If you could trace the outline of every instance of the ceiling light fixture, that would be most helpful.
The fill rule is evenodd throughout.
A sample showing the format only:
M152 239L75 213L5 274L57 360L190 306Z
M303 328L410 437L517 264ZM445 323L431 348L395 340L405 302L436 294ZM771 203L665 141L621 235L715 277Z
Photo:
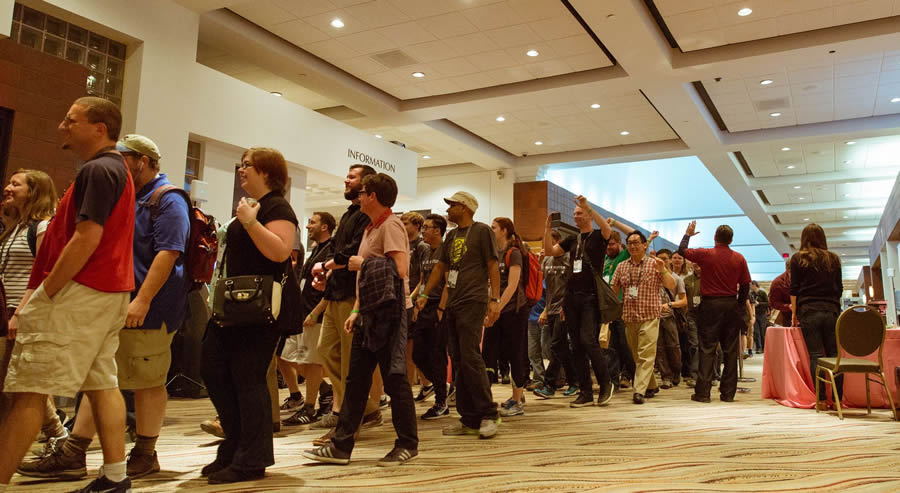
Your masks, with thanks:
M805 197L798 197L798 200L805 200Z
M535 141L534 144L538 146L543 145L543 142L541 141Z
M770 79L765 79L761 81L760 80L760 85L769 85L773 83L774 81Z
M330 23L331 26L335 28L342 28L345 26L344 25L343 21L339 18L334 18Z
M848 216L844 215L846 216L843 216L842 215L843 219L847 219L850 217Z
M597 109L600 108L600 104L596 103L594 103L589 106L593 109Z
M770 113L770 117L779 117L783 114L780 112L772 112L774 113Z
M496 117L496 119L494 119L498 122L502 122L505 121L505 117L501 115L501 116Z
M539 53L537 50L532 49L526 52L526 55L530 57L536 57L540 54Z
M429 155L423 155L422 158L425 159L431 159L431 156Z
M271 95L278 97L282 97L284 95L280 92L274 91L270 93L272 94Z
M414 72L413 71L412 76L417 78L421 78L425 77L425 73L421 72Z
M807 221L811 220L809 219L811 218L805 218L802 220Z
M792 165L790 165L785 168L787 169L795 169L796 166Z
M851 160L846 160L845 159L844 164L851 164L854 162Z
M850 197L850 194L848 193L844 193L843 196L845 198Z
M848 141L844 143L847 145L852 145L856 144L856 141Z
M792 149L789 147L783 147L782 146L781 151L789 151Z
M752 13L752 9L746 7L741 9L736 13L740 16L744 17L749 15Z
M802 187L798 185L799 186L793 186L793 189L801 189Z
M891 103L900 103L900 97L895 97L890 100Z
M382 139L383 138L382 135L378 134L373 135L378 139Z
M620 135L625 136L629 135L630 133L629 131L625 130L624 130L620 132Z

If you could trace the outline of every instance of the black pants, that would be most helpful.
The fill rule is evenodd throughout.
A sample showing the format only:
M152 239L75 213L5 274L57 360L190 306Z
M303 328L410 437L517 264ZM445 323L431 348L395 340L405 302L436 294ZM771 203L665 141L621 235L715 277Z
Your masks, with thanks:
M724 363L720 385L721 396L725 398L733 398L736 392L737 384L737 361L739 349L739 338L741 327L744 323L742 318L745 308L738 304L735 297L710 297L704 296L699 309L699 325L698 329L700 350L699 371L695 389L695 394L701 397L709 397L712 380L716 363L716 353L717 345L721 345Z
M580 392L584 396L593 399L593 389L590 372L592 367L601 392L605 391L611 383L607 364L599 342L599 310L595 294L576 293L567 293L564 303L564 310L574 351L574 364L579 381Z
M504 368L506 373L508 373L509 367L509 361L501 361L501 358L505 358L506 354L501 354L501 346L506 343L503 339L501 326L499 320L489 327L484 327L481 345L481 352L486 370L493 371L499 381L501 372Z
M609 345L605 352L610 374L614 384L617 385L623 377L633 381L635 370L635 365L631 350L628 344L626 334L624 321L620 319L610 323L609 328Z
M756 313L753 339L756 350L760 352L764 350L765 335L767 326L767 319L765 310Z
M679 383L682 367L682 356L679 341L678 326L673 316L660 318L659 327L659 332L657 344L656 365L660 372L662 379L675 384Z
M810 367L814 386L816 375L816 365L819 357L836 357L838 351L835 332L835 327L838 314L830 312L814 310L808 310L799 315L799 320L803 336L807 346L810 362ZM842 395L843 375L835 377L839 399ZM819 389L819 400L826 399L825 385L820 382Z
M446 384L448 355L447 350L447 332L444 323L437 318L438 302L429 302L423 310L419 312L415 325L415 335L413 349L413 360L415 364L424 374L427 379L434 385L435 397L435 403L445 405L447 396L447 388Z
M444 315L448 332L450 351L456 373L456 396L457 411L461 417L461 423L470 428L479 428L482 419L497 419L498 415L497 405L493 400L480 348L483 324L487 309L486 303L469 303L447 308Z
M682 359L681 373L682 377L696 379L698 372L698 338L696 313L689 311L686 315L686 325L683 331L679 332L680 344Z
M211 400L215 407L226 437L218 447L216 463L242 470L258 470L274 464L272 416L272 410L266 377L268 367L273 357L279 336L275 330L264 328L219 328L211 324L207 329L202 348L202 375Z
M551 357L545 372L544 381L545 386L555 389L555 386L558 379L560 370L564 370L567 383L570 386L577 385L576 374L569 348L567 325L565 321L561 320L559 314L547 316L549 326L551 329Z
M377 365L382 375L385 391L390 398L392 423L398 436L394 446L417 451L418 443L416 417L412 392L404 369L404 373L391 373L392 341L376 352L370 351L362 346L363 335L358 332L353 335L351 348L349 372L346 381L346 387L333 443L339 449L346 452L352 452L355 442L354 436L362 421L372 382L372 375Z
M527 342L527 327L529 310L526 305L518 310L512 310L503 312L491 328L485 328L485 334L490 329L499 333L498 341L503 343L496 348L502 360L509 363L511 380L518 389L526 386L528 378Z

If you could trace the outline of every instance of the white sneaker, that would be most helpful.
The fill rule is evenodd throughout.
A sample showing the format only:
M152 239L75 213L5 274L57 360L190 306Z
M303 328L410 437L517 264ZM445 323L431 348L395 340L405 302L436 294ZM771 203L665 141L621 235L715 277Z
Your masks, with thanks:
M488 439L492 438L496 435L498 430L498 426L501 422L501 418L499 416L496 420L486 419L482 419L482 421L479 430L479 438L484 439Z

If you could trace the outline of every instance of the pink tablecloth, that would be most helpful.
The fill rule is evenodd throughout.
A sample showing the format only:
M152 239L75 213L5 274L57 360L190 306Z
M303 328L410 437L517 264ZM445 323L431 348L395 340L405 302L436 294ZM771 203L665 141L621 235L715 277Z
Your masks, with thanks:
M768 327L766 335L762 381L762 397L774 399L782 405L799 408L812 408L815 404L814 385L811 374L807 349L800 329L796 327ZM897 384L894 373L894 368L900 365L900 329L888 329L886 337L883 358L888 385L893 394L895 406L898 404ZM847 374L844 380L844 396L842 404L849 407L866 407L866 394L863 374ZM890 408L884 388L880 385L872 383L870 387L873 407ZM877 357L877 352L865 358L875 361ZM829 388L828 400L833 399Z

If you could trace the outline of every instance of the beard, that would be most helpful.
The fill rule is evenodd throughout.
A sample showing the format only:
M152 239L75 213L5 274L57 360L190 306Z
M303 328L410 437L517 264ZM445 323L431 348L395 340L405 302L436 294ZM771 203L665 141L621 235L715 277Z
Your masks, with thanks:
M351 189L344 192L344 198L347 200L351 201L356 200L359 196L359 188L351 188Z

